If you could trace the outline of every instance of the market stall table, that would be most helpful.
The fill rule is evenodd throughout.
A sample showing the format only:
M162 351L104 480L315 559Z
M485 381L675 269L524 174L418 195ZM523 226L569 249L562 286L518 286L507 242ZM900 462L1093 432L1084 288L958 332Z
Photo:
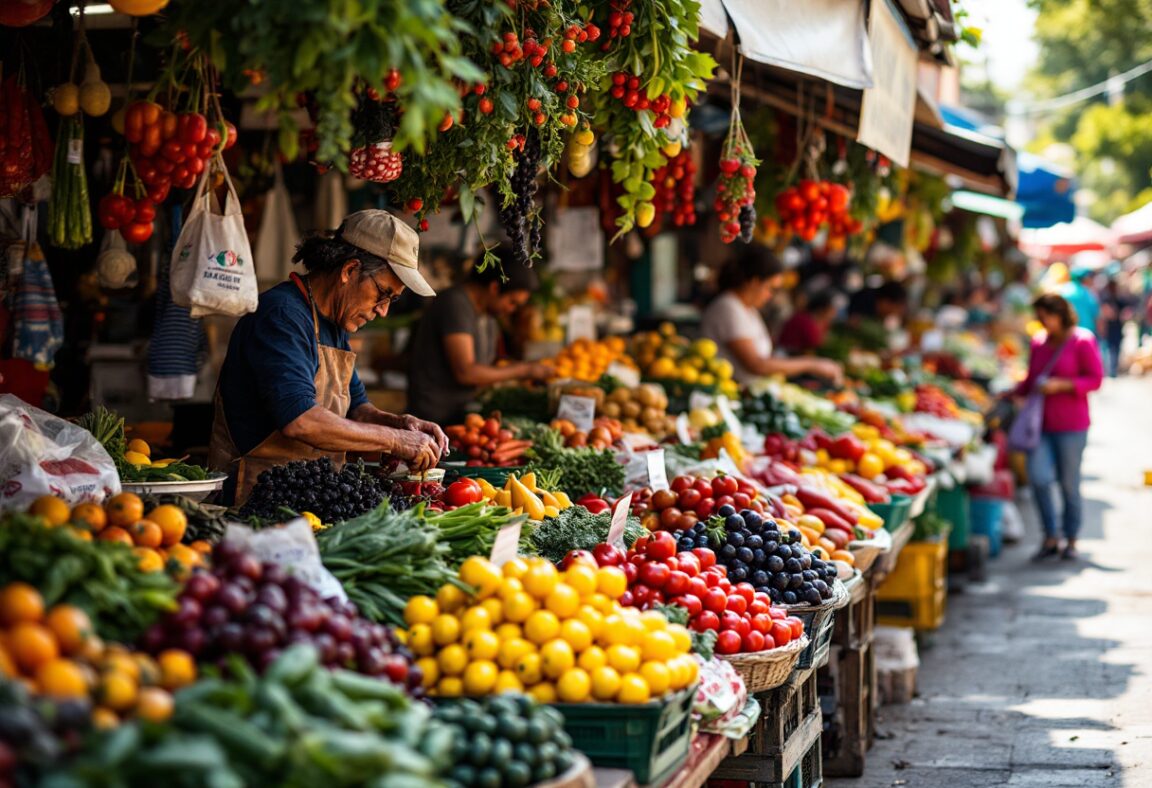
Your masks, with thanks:
M679 771L666 781L660 784L660 788L697 788L706 784L712 777L718 766L726 757L743 753L747 747L747 739L733 740L723 736L711 734L699 734L694 738L689 759ZM593 770L596 788L632 788L638 785L629 770L598 768Z
M828 666L821 673L821 686L829 689L836 706L829 728L834 732L824 743L824 771L833 776L858 776L864 772L866 752L872 745L875 717L875 665L872 644L874 624L874 586L870 572L856 576L845 583L852 596L849 605L837 616Z

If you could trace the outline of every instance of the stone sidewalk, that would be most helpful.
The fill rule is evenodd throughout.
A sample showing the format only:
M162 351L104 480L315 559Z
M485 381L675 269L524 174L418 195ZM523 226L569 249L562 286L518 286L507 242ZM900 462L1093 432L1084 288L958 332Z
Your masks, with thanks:
M1057 563L1035 566L1027 560L1040 540L1034 524L1022 544L1008 548L992 563L988 582L951 595L945 625L921 644L918 697L910 704L879 709L878 736L863 778L827 780L828 788L975 788L1152 787L1152 488L1143 487L1143 470L1152 468L1152 378L1109 381L1093 401L1094 424L1085 461L1086 516L1080 565Z

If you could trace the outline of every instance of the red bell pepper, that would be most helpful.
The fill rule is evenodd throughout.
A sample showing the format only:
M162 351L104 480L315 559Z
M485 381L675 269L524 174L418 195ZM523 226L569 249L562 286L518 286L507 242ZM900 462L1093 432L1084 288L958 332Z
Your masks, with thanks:
M862 495L867 503L888 503L891 499L887 490L883 487L854 474L846 473L839 476L842 480Z
M590 493L575 501L577 504L582 506L588 510L591 514L599 514L609 512L611 508L607 501L594 494Z
M858 520L857 516L841 504L838 500L823 492L811 487L800 487L795 495L807 511L811 509L825 509L836 515L850 526L855 525Z
M849 460L855 463L867 452L867 446L852 434L846 434L838 437L834 440L830 449L828 450L831 457L839 459L844 459Z
M842 531L849 534L853 533L855 522L851 523L829 510L822 508L811 508L806 510L804 514L819 518L823 522L827 530L831 530Z

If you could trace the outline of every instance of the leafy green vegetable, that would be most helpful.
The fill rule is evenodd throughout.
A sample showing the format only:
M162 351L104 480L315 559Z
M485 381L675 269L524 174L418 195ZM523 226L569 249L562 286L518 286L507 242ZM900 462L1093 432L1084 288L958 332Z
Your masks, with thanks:
M571 550L590 550L607 539L611 523L611 515L607 513L593 515L581 506L574 506L561 512L559 516L545 518L531 535L531 542L540 555L556 564ZM629 516L625 526L624 541L626 546L630 546L642 535L647 532L637 518Z
M560 472L560 488L574 499L590 492L617 496L621 494L625 480L625 469L616 459L611 451L586 448L564 448L562 436L546 425L540 425L528 435L534 444L526 454L529 460L525 472L547 473L555 469Z

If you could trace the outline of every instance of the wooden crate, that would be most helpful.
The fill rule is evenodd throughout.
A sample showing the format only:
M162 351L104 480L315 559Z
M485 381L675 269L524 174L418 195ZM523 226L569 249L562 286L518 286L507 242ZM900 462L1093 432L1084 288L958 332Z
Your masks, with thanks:
M862 648L833 647L826 673L822 676L820 686L829 690L831 703L824 707L830 716L824 748L824 772L830 776L845 777L858 777L864 773L867 752L873 744L875 729L875 711L877 700L875 659L871 641ZM834 710L828 711L830 705Z
M832 641L832 645L846 648L861 648L871 642L874 625L874 606L875 586L870 573L847 585L850 592L850 603L836 612Z
M823 719L817 694L815 670L795 672L788 683L777 689L756 695L763 707L761 719L747 738L747 751L740 756L726 758L712 775L714 779L750 782L766 788L784 788L814 745L818 746L823 726Z

